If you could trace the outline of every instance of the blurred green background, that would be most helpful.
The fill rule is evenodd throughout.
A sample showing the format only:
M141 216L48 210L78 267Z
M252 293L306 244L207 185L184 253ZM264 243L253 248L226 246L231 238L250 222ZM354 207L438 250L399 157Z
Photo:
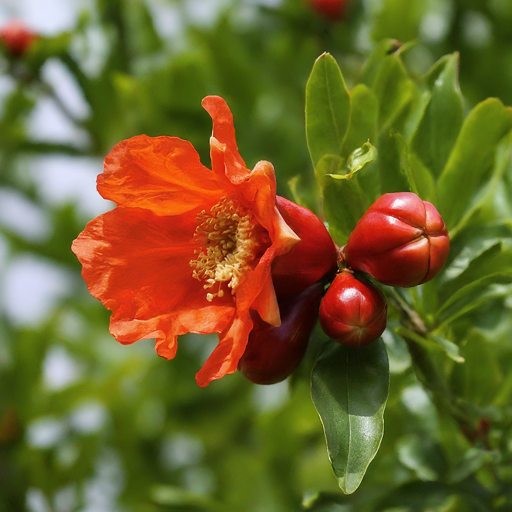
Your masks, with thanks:
M251 169L258 160L270 160L276 168L279 194L290 197L299 175L303 186L314 182L304 127L304 89L315 59L326 50L338 60L349 89L359 81L363 62L378 41L390 37L404 42L416 39L419 43L403 56L410 71L420 77L443 54L460 51L460 83L468 108L492 95L512 105L512 4L511 0L349 0L344 19L335 22L313 11L307 0L1 0L0 27L16 17L41 36L25 56L13 59L3 47L0 65L0 431L0 511L63 512L206 510L261 512L312 510L327 512L488 510L471 475L473 461L462 464L457 498L446 487L446 447L463 442L446 419L438 416L430 399L415 378L406 348L390 334L386 334L392 374L383 444L361 487L353 496L342 496L328 462L320 420L310 400L306 364L293 382L264 387L252 385L237 373L200 390L193 377L215 345L216 337L183 336L174 362L157 358L150 340L123 347L108 334L108 312L88 294L70 244L90 219L112 207L95 190L95 176L102 171L102 159L116 142L137 134L177 136L192 141L207 166L211 120L199 104L206 94L223 95L233 111L240 152ZM499 349L485 362L487 375L468 384L477 387L484 406L499 386L512 386L498 360ZM510 456L511 442L502 448Z

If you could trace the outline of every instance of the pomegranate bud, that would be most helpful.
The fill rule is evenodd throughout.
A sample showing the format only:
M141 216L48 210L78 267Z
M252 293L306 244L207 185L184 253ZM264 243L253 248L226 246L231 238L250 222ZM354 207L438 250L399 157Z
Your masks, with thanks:
M32 31L19 21L12 21L0 29L0 40L12 56L19 57L23 55L30 47L38 35Z
M421 200L416 194L407 192L385 194L375 201L359 221L350 236L345 249L347 267L368 273L377 280L388 285L406 287L415 286L429 281L442 269L448 256L450 243L446 227L442 218L436 209L431 203Z
M330 278L334 276L337 270L338 250L327 230L321 220L309 210L294 203L278 195L276 199L277 207L284 220L301 239L289 252L275 258L272 267L272 277L277 296L281 298L290 297L297 295L313 284L324 278Z
M319 314L320 323L325 333L333 339L345 346L353 348L366 346L379 338L385 329L387 321L387 305L384 298L377 288L363 278L355 277L351 271L342 271L334 280L321 302Z
M257 384L274 384L287 378L299 364L306 350L310 334L315 324L318 314L318 308L323 292L322 284L316 283L297 296L279 301L282 322L280 327L273 327L263 322L255 312L253 315L254 327L250 334L246 349L238 364L239 371L250 381Z

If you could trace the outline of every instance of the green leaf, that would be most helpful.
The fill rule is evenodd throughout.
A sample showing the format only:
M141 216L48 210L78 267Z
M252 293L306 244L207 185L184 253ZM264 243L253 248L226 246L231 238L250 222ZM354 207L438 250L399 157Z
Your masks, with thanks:
M389 370L386 349L381 339L366 347L355 349L349 349L334 343L318 360L312 372L312 399L322 421L326 438L329 458L341 489L347 494L354 492L359 486L370 463L376 455L382 439L384 424L383 415L389 391Z
M393 37L401 41L408 41L418 36L418 27L428 5L424 0L384 0L382 7L373 26L372 39L377 41L387 37Z
M392 126L393 122L397 119L407 106L419 93L418 88L409 77L401 59L399 55L395 53L388 56L382 61L376 74L372 89L378 99L379 105L379 113L378 122L379 130L383 131Z
M434 342L443 349L446 354L453 360L458 363L464 363L465 359L460 354L459 348L456 344L441 336L432 334L428 336L430 340Z
M433 335L429 334L426 338L404 327L396 327L396 333L405 338L414 340L417 343L421 345L428 350L431 351L438 349L445 353L448 357L458 363L464 363L464 358L460 356L459 347L452 342L438 335Z
M446 464L439 446L435 444L427 437L410 434L400 438L396 446L399 460L404 466L413 471L419 480L426 481L433 481L440 480L445 471Z
M398 133L384 133L379 137L378 150L379 156L378 163L381 187L381 194L394 192L413 191L413 187L410 181L408 174L409 169L407 157L407 149L406 144L402 136Z
M491 167L496 150L501 140L512 128L512 110L505 107L498 99L492 98L484 101L476 106L465 120L449 159L438 181L438 192L440 204L440 212L448 228L453 228L463 216L473 195L476 191L487 170Z
M438 201L435 181L431 173L428 168L424 166L417 156L412 152L411 152L408 159L409 167L409 179L412 183L413 189L417 191L416 193L424 200L431 202L435 205Z
M451 377L451 386L456 395L467 400L476 405L481 406L485 406L489 405L500 390L503 382L503 374L499 362L496 347L478 331L472 330L467 337L461 351L466 361L464 365L458 365L454 367Z
M391 160L392 165L389 167L390 171L388 177L394 180L395 186L398 186L405 176L407 185L403 182L402 186L407 186L408 190L412 191L423 199L436 203L437 199L435 184L433 177L429 171L419 160L414 154L409 152L407 144L403 136L399 133L395 133L393 137L396 146L390 148L388 155L395 159L395 163ZM396 172L399 165L400 175ZM396 153L392 152L396 149Z
M511 132L501 140L497 148L493 167L490 178L486 182L475 195L471 203L459 223L452 229L450 233L452 237L456 236L458 233L469 221L478 212L488 203L494 203L496 190L504 175L511 161L512 140L512 132Z
M321 158L326 154L339 155L350 122L351 102L342 74L334 58L329 53L324 53L316 61L306 86L306 131L307 143L314 166L316 167Z
M447 282L440 287L440 297L441 301L452 301L453 297L457 296L466 285L471 285L483 278L489 275L504 274L512 274L512 249L508 248L508 243L504 240L498 242L490 247L472 260L467 267L465 271L452 280Z
M450 483L458 483L475 473L485 465L490 464L497 464L500 458L498 452L494 451L483 450L478 448L471 448L465 453L464 457L454 469L448 479Z
M316 166L315 169L315 176L317 181L321 188L322 188L326 181L327 177L341 173L346 173L346 168L344 159L338 156L328 154L330 155L324 155Z
M501 284L502 282L506 285L512 283L512 272L508 273L491 274L481 278L465 286L456 292L440 309L436 315L437 319L441 322L437 327L438 330L452 323L457 319L494 299L508 297L510 294L510 288Z
M501 238L492 237L492 238L483 239L477 238L472 240L470 239L464 247L443 270L443 273L439 276L438 283L441 286L453 279L457 278L467 270L472 261L480 257L492 248L500 245L502 240Z
M342 156L346 157L356 149L362 146L365 142L369 141L376 144L377 136L377 121L379 106L378 101L373 91L363 84L360 84L350 91L351 103L351 112L350 123L343 146Z
M346 171L345 161L340 157L332 155L325 155L314 169L317 180L321 187L324 210L330 233L338 245L344 245L357 222L369 207L369 203L358 182L357 175L351 174L349 179L340 180L332 177L334 175L338 177L342 176L340 172Z
M430 100L424 111L423 115L412 140L412 148L423 163L436 177L440 175L447 161L455 142L463 121L463 101L458 82L458 69L459 57L456 53L448 57L443 58L444 65L441 70L437 69L435 74L436 78L432 88Z
M347 162L347 166L350 174L355 173L361 169L368 164L374 161L377 156L377 150L370 142L366 142L360 147L353 151L350 155Z
M329 230L338 245L344 245L359 220L370 206L370 204L357 179L357 175L347 179L338 179L344 177L338 174L336 178L328 175L325 179L322 191L324 207L324 213L329 226Z
M382 63L386 58L400 47L400 43L394 39L388 38L389 39L384 39L378 43L365 61L361 77L361 83L371 88L372 88L379 69Z

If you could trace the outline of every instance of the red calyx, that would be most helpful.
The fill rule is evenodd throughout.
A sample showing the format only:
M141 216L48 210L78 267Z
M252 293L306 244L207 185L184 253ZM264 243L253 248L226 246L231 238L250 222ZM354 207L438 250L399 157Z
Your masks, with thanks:
M316 322L318 314L318 308L323 292L323 287L321 283L316 283L299 295L295 297L279 301L282 322L280 327L273 327L263 322L255 312L253 316L254 327L250 334L246 349L238 364L238 370L250 381L257 384L274 384L287 378L299 364L306 350L310 334Z
M387 321L387 306L384 298L377 288L362 278L357 278L351 271L342 271L334 280L321 302L319 314L319 318L322 328L327 335L344 346L354 348L366 346L379 338L385 329Z
M289 252L275 258L272 267L272 279L278 298L292 297L300 293L313 284L323 279L333 278L337 270L338 250L322 221L311 211L277 195L276 200L277 207L284 220L301 239Z
M309 0L312 7L316 12L326 17L331 20L336 21L342 19L345 13L346 4L348 3L348 0Z
M0 39L11 55L15 57L19 57L26 53L34 41L37 38L37 34L26 27L25 25L18 21L12 21L0 29Z
M448 256L450 244L447 229L441 216L432 204L421 200L415 193L403 192L386 194L377 199L360 220L351 234L345 249L346 264L350 268L368 273L377 280L388 285L406 287L415 286L429 281L442 269Z

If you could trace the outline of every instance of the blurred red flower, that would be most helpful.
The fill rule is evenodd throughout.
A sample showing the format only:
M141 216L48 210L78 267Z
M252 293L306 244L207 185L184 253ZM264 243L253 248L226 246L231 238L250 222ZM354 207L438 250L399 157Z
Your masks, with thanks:
M309 0L312 7L316 12L334 21L342 19L345 13L346 7L348 0Z
M72 248L83 266L82 274L92 295L98 299L111 311L110 332L121 343L130 344L140 339L156 338L156 353L168 359L175 357L178 335L190 332L203 334L219 332L219 344L196 376L197 383L203 387L213 380L235 371L253 325L250 310L256 311L263 321L273 326L280 326L280 315L271 275L271 266L274 258L289 251L300 239L283 219L276 206L276 185L273 165L262 160L250 172L237 150L232 114L222 98L210 95L201 102L213 119L213 134L211 141L212 171L201 164L197 153L190 143L179 138L162 136L154 138L142 135L120 142L105 159L104 172L98 177L97 188L102 196L117 203L116 208L92 220L74 242Z
M16 57L22 56L30 47L37 37L36 33L32 31L19 21L12 21L0 29L0 39L10 54Z

